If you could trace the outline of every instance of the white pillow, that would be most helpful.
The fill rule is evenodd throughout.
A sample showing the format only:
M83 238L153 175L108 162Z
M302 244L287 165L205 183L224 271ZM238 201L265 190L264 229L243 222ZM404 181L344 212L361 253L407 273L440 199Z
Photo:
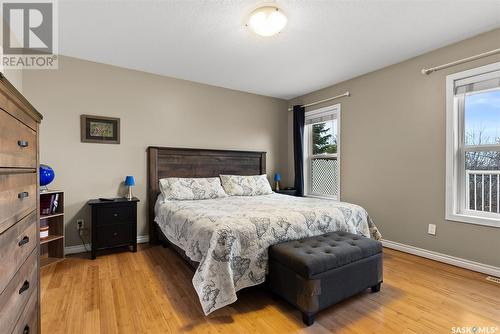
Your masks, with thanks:
M160 179L160 189L165 200L189 200L212 199L219 198L227 196L221 185L220 179L216 177L212 178L166 178Z
M220 175L222 186L227 194L233 196L250 196L272 194L272 190L266 175L254 175L250 176L230 175Z

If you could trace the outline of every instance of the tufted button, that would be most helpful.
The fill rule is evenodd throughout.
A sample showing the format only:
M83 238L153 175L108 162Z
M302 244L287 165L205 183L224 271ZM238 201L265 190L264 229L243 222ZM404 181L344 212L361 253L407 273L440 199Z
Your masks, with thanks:
M358 240L360 238L356 237L353 237L352 240Z
M350 242L350 245L355 246L355 243L354 242Z
M309 255L313 253L310 251L306 251L306 254L310 254Z
M325 250L324 252L328 254L332 253L331 252L330 250Z

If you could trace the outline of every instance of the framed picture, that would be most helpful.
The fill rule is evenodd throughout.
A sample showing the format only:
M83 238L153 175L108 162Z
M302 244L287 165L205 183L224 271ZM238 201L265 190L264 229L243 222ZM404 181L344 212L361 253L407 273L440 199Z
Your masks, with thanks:
M120 119L116 118L99 116L87 115L81 115L81 142L98 143L120 144Z

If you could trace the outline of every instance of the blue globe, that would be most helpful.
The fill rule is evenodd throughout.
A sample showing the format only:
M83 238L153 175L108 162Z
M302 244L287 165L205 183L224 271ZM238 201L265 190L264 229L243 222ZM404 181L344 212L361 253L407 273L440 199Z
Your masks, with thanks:
M49 184L53 181L55 177L55 173L53 169L49 166L48 165L40 164L39 170L40 174L40 186L45 186Z

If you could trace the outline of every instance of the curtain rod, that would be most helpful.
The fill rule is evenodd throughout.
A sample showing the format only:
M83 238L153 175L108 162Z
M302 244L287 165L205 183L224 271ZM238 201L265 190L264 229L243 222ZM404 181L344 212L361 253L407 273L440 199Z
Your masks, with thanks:
M336 99L344 97L349 97L351 92L347 91L345 93L335 96L325 99L307 104L302 105L302 107L309 107L320 104L326 102ZM292 111L294 109L292 108L288 108L288 111Z
M476 55L448 63L438 66L421 70L422 74L428 75L436 71L437 71L450 67L471 61L479 59L500 53L500 48L498 48L493 50Z

